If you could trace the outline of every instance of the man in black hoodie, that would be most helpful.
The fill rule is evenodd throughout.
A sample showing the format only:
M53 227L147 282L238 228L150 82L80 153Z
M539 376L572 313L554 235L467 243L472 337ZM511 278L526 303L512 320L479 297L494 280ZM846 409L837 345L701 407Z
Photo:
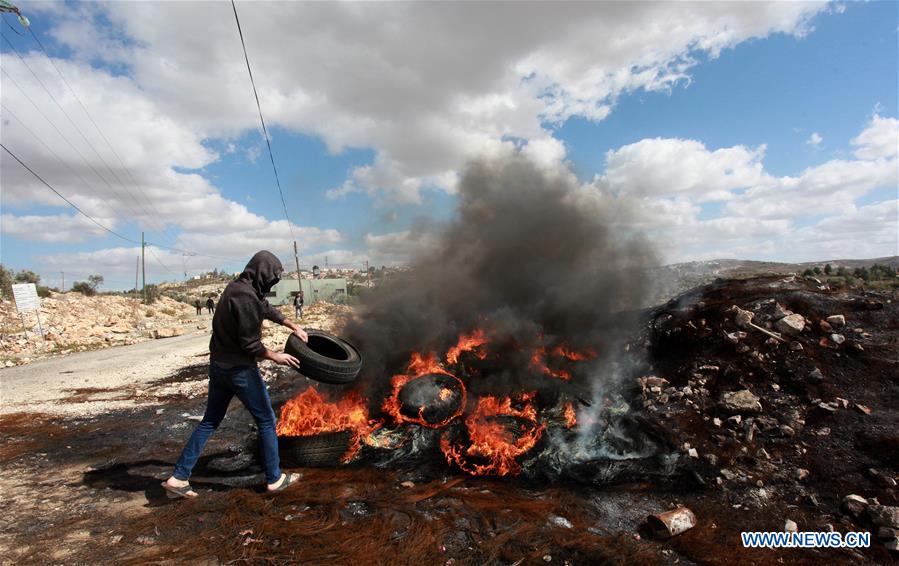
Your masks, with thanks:
M224 417L231 399L236 395L250 412L257 424L259 438L263 449L267 490L280 491L299 480L300 474L282 474L279 466L278 443L275 427L276 419L265 384L256 364L256 359L269 359L278 364L299 367L299 361L291 355L268 350L261 342L261 326L264 318L290 328L301 340L308 340L306 333L295 323L287 319L263 298L280 279L283 269L281 262L269 251L260 251L252 258L238 278L228 285L221 296L213 317L210 350L209 390L205 414L184 448L171 477L161 485L169 492L180 497L197 497L196 492L191 489L188 479L207 441Z

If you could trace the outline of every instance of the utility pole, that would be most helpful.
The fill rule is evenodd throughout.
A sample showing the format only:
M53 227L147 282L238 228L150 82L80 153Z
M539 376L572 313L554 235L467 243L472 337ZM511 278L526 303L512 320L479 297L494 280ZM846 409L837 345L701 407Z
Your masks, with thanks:
M328 256L326 255L324 259L325 259L325 269L328 269Z
M140 262L140 256L136 256L136 262L135 279L134 292L135 296L137 295L138 285L138 281Z
M367 259L365 262L365 268L367 280L367 286L371 288L371 278L369 268L369 262Z
M61 284L61 292L64 293L65 291L65 282L64 271L62 271L61 274L62 281Z
M294 239L293 243L295 259L296 266L297 270L296 274L298 285L298 293L302 292L301 280L299 259L298 258L298 250L296 241Z
M141 237L141 261L142 283L142 290L143 300L146 305L146 288L145 265L145 252L144 252L146 245L144 237L144 232L142 232Z

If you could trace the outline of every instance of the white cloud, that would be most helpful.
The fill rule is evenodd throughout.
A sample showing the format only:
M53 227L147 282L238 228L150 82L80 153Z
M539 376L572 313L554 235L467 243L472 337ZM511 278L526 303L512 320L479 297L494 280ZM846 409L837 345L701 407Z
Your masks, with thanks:
M83 242L90 237L97 237L105 235L106 231L85 217L76 213L72 215L67 214L51 215L26 215L18 216L11 214L3 214L0 218L1 233L44 243L52 243L67 242L78 243ZM100 217L100 222L111 229L115 229L115 218L104 219Z
M806 169L796 176L774 176L763 169L764 146L751 151L744 146L710 149L698 141L675 139L646 139L606 152L607 170L584 188L581 199L612 219L629 218L625 227L645 231L659 247L666 261L731 257L803 261L839 257L873 257L899 254L894 200L858 206L859 199L880 188L899 188L899 170L895 153L891 153L886 140L895 134L896 119L877 117L851 143L857 147L857 160L834 159Z
M809 137L806 143L813 146L818 146L823 140L822 136L818 132L813 132Z
M899 145L899 122L896 118L882 117L874 114L866 129L851 141L852 145L856 147L855 156L861 159L872 160L880 158L896 158Z
M725 200L731 197L734 190L764 183L767 177L762 167L765 145L752 149L742 146L737 146L710 151L701 142L693 140L655 138L642 140L606 153L606 173L596 181L613 192L624 192L640 195L662 197L688 196L698 202L713 200Z
M546 139L541 120L557 122L576 115L599 121L609 113L620 95L638 90L665 90L688 81L690 69L706 54L713 57L740 42L777 33L802 35L808 31L810 18L825 8L821 2L754 4L735 3L530 3L522 5L495 3L272 3L238 6L265 113L271 124L319 135L333 152L348 146L374 148L376 161L351 173L343 187L331 191L331 197L358 190L402 202L418 202L422 188L453 189L439 182L474 158L488 158L511 150L509 139ZM53 30L58 39L74 49L77 57L94 58L128 66L135 80L165 115L207 136L232 136L258 125L231 11L227 5L204 3L119 3L84 6L71 20ZM121 29L128 43L109 33L85 33L99 13Z

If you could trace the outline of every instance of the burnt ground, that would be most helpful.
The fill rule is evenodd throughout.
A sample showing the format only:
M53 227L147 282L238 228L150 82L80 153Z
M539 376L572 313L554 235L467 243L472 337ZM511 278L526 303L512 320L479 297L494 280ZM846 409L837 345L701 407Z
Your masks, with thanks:
M272 498L261 491L262 475L252 456L253 422L237 402L208 446L191 482L203 495L196 501L170 501L160 487L203 408L203 398L175 393L160 398L160 404L82 419L23 413L0 417L0 561L13 563L275 562L388 564L673 563L743 564L852 562L890 563L897 558L878 543L861 550L743 550L738 533L745 530L781 530L788 517L803 530L871 530L867 517L854 518L841 512L842 497L851 493L896 506L896 488L883 478L895 478L899 451L899 317L895 297L819 287L812 281L769 278L712 283L648 313L642 335L633 342L647 348L650 374L668 382L637 381L625 391L631 406L666 431L682 455L677 473L667 480L629 478L626 483L600 485L564 480L470 478L441 464L379 467L362 463L338 468L304 469L303 484ZM735 342L734 304L757 313L753 320L762 327L775 320L773 300L808 319L807 329L791 340L803 347L769 343L767 335L751 329ZM680 504L690 507L698 518L698 526L665 542L638 535L645 516ZM306 386L295 373L271 372L270 387L276 407ZM206 366L195 364L145 389L172 391L171 384L204 382ZM832 314L845 314L844 344L822 343L821 320ZM760 406L744 412L724 407L722 394L745 389L757 397ZM114 391L71 390L70 402L123 393Z

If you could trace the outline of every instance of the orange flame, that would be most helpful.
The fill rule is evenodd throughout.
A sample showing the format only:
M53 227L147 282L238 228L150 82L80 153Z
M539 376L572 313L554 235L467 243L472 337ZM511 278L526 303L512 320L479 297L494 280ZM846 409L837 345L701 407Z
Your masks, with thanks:
M436 355L432 352L425 354L413 351L407 369L407 373L393 376L392 381L392 392L386 399L382 406L383 411L392 417L397 424L412 423L431 428L440 428L446 425L461 414L465 407L466 401L466 390L461 380L441 367L438 362ZM425 420L423 415L424 407L421 408L417 417L411 418L401 412L401 403L399 399L400 392L405 385L414 379L431 374L443 374L451 377L458 382L462 395L460 406L456 412L440 423L431 423ZM444 400L453 393L450 389L444 388L439 393L441 399Z
M570 429L576 426L577 422L577 418L576 413L571 402L565 404L564 411L564 417L566 425L566 428Z
M376 421L369 421L367 405L358 392L351 392L337 402L328 402L313 386L286 402L282 408L275 432L280 436L310 436L322 433L350 430L352 435L349 449L342 459L348 463L357 453L361 447L362 438L372 432L377 425Z
M535 392L523 394L520 400L524 405L521 409L516 409L510 397L500 399L490 396L480 398L474 411L465 420L469 441L467 448L461 449L445 436L441 437L441 448L448 462L473 475L490 475L495 476L516 475L521 472L521 467L515 459L533 448L541 437L545 425L537 423L537 415L533 400ZM516 433L495 418L503 416L517 417L527 422L521 425ZM477 461L486 461L483 465Z
M582 352L578 352L571 349L566 344L562 344L547 352L546 346L541 346L535 349L530 362L532 368L546 375L565 380L570 380L572 376L571 372L565 369L553 370L548 367L546 360L548 356L563 358L572 361L583 361L593 359L598 355L595 350L589 349Z
M458 343L447 351L446 356L447 363L456 364L462 352L473 351L478 358L482 360L486 358L487 351L475 351L475 349L489 342L483 329L477 329L470 334L460 334Z

